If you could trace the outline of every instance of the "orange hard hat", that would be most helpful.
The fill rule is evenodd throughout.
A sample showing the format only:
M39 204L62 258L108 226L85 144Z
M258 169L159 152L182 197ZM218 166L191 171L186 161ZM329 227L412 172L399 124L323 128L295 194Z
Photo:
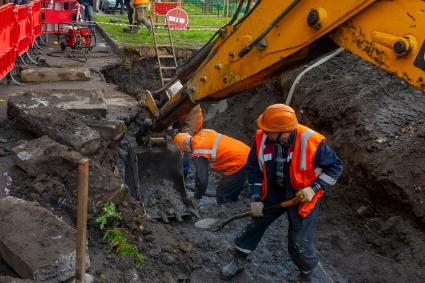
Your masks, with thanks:
M173 140L176 145L177 143L177 145L181 151L183 151L183 147L184 143L189 136L189 134L187 133L179 133L176 135L175 136Z
M298 123L295 111L291 107L284 104L274 104L267 107L265 111L256 119L258 128L268 132L289 132L293 131L296 127Z

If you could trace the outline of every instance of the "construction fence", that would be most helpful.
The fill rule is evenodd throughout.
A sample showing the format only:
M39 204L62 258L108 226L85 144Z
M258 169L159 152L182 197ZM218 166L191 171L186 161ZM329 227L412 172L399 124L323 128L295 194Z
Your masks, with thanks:
M41 35L41 1L33 1L26 5L2 4L0 7L0 80L11 71L15 65L16 58L27 52L29 48L33 45L35 38Z

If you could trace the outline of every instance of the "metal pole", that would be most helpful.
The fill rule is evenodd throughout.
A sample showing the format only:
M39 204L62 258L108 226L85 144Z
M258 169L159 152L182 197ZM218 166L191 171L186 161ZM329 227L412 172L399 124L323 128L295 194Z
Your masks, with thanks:
M89 159L84 158L79 161L78 170L78 179L77 214L77 226L76 249L76 282L85 283L85 264L86 250L87 228L87 217L88 189Z

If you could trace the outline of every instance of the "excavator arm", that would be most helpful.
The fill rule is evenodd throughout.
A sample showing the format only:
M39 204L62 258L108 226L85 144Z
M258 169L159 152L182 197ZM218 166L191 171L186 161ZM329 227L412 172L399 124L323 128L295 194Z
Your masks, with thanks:
M148 92L146 104L154 117L154 127L158 129L164 128L187 112L197 103L204 101L217 101L263 84L277 76L325 54L337 48L342 47L413 85L425 92L425 0L384 0L380 1L364 0L346 0L342 1L330 0L260 0L242 18L219 30L216 37L193 59L178 77L182 86L177 92L168 90L175 88L175 80L164 89L168 99L159 104ZM240 1L241 6L247 1Z

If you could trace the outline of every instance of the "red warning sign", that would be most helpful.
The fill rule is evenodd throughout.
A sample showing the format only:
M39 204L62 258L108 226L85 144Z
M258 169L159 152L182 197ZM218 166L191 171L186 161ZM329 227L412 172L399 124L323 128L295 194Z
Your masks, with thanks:
M189 20L187 13L182 9L178 8L174 8L174 9L169 10L166 15L167 16L168 24L170 30L181 30L186 29L188 24Z

